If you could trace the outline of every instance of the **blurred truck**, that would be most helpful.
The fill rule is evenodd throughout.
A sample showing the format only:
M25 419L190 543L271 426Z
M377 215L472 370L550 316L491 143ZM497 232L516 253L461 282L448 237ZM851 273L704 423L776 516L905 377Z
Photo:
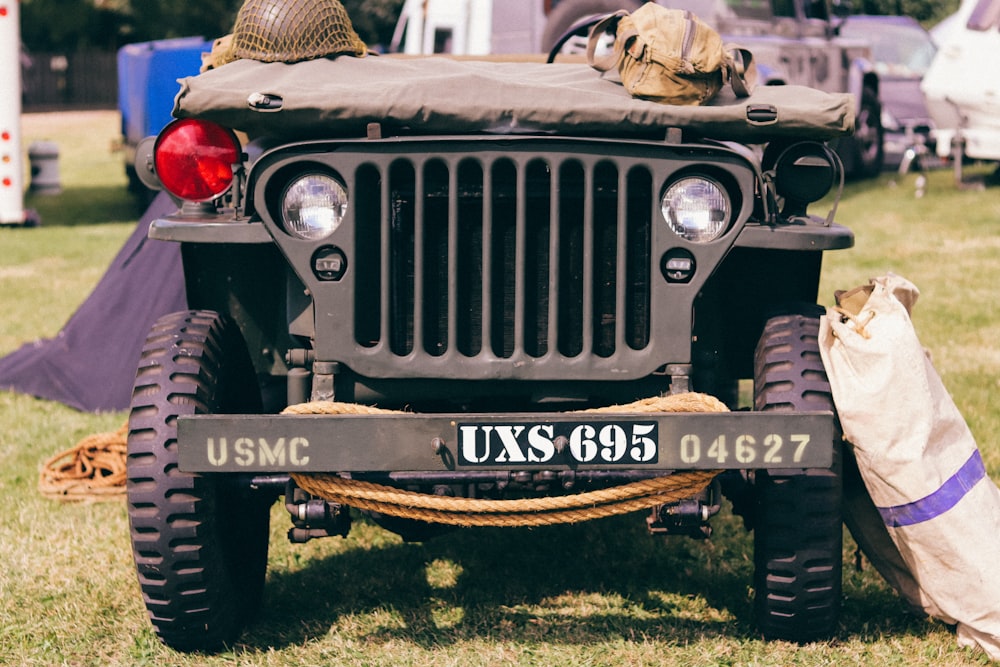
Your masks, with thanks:
M884 161L884 133L878 75L875 70L868 41L840 35L839 28L850 8L847 2L796 0L658 0L659 4L690 11L720 32L726 41L740 44L753 52L761 85L803 85L829 92L849 92L855 97L856 131L850 136L840 137L831 143L844 163L846 176L857 179L873 177L881 172ZM583 53L588 30L599 16L621 9L634 12L643 3L636 0L506 0L502 3L491 0L406 0L390 50L412 54L450 53L461 55L547 53L551 56Z

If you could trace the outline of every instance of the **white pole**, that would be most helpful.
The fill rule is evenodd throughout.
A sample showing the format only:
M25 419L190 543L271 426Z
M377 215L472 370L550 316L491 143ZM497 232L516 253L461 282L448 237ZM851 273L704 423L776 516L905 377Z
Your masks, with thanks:
M0 224L20 224L26 222L23 206L23 183L24 175L21 146L20 126L21 104L19 0L0 0L0 100L4 100L0 107Z

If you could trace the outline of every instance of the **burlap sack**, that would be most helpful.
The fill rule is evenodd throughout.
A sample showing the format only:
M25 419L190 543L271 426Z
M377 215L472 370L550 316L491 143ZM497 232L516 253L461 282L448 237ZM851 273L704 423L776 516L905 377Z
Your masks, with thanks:
M820 328L820 348L844 434L853 447L860 473L898 554L869 554L874 559L903 560L911 576L891 581L910 602L921 606L929 615L956 625L960 645L981 647L994 659L1000 659L1000 491L988 476L974 438L917 338L909 313L920 292L906 279L891 274L839 296L840 307L828 309ZM920 590L905 589L915 581Z

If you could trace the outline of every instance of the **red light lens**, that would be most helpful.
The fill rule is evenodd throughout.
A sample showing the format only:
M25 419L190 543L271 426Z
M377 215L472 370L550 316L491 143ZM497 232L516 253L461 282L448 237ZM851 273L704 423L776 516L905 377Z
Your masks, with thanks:
M154 150L154 162L157 175L164 188L181 199L196 202L210 201L221 195L231 186L233 179L233 165L240 160L240 148L233 133L217 124L201 120L185 119L172 122L159 135Z

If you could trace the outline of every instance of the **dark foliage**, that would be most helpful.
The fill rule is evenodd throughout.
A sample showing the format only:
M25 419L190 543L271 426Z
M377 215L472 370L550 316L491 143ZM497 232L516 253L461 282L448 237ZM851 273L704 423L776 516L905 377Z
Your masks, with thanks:
M127 43L187 36L217 37L230 32L243 0L22 0L21 23L22 40L29 51L50 52L71 52L84 49L115 50ZM342 0L359 34L368 44L388 43L404 0Z

